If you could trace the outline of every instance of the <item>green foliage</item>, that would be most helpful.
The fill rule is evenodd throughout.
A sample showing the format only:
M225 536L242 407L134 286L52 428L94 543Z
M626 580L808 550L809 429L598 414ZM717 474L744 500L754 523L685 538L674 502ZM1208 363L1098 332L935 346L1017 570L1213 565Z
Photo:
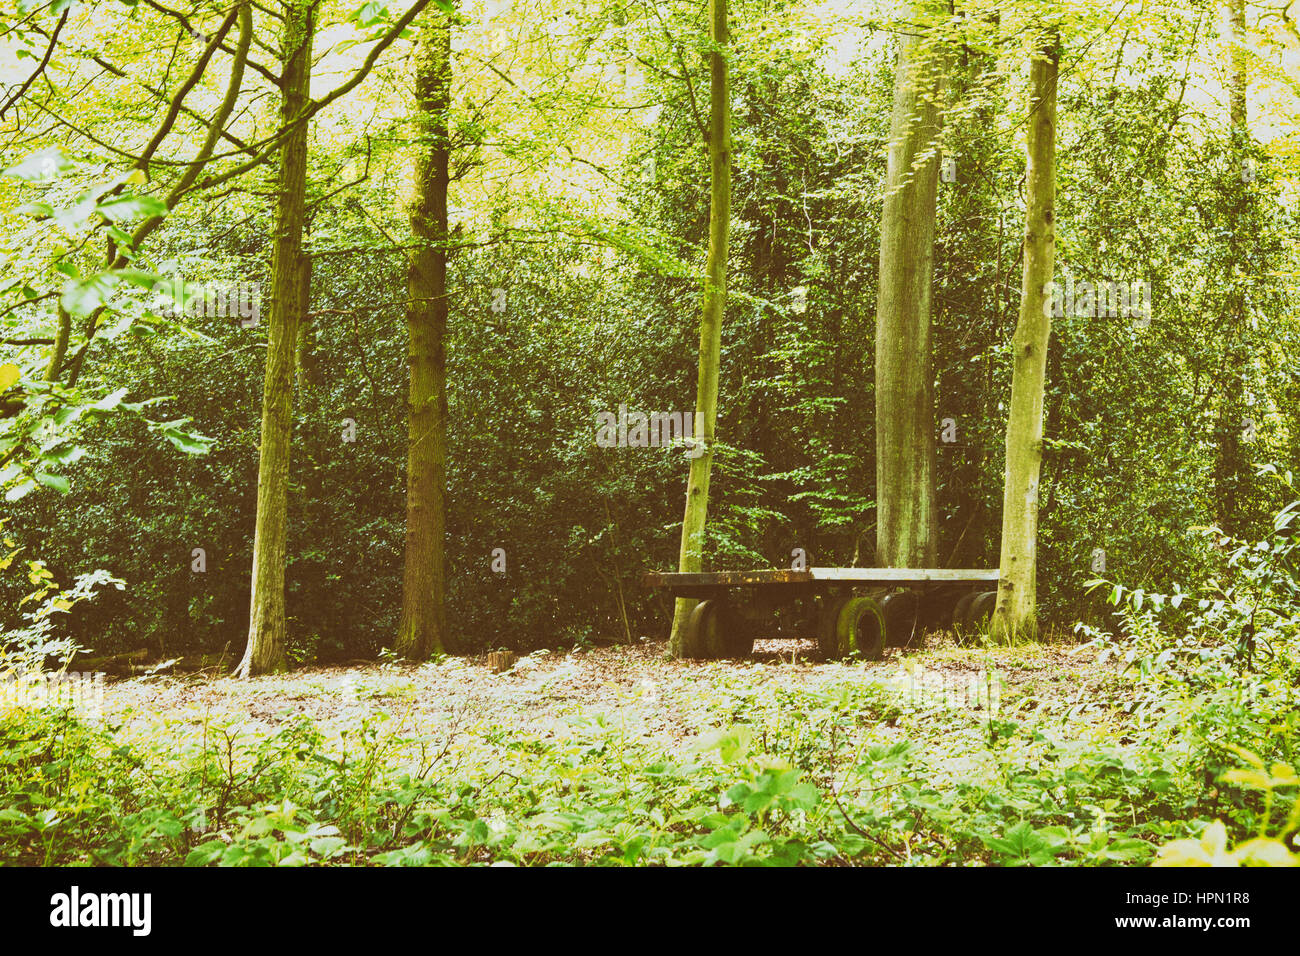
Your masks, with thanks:
M1159 862L1286 862L1295 847L1300 595L1293 477L1300 469L1295 128L1279 93L1267 145L1242 136L1200 83L1221 53L1198 8L1131 14L1083 4L1063 14L1056 223L1061 274L1152 282L1151 323L1087 313L1057 319L1049 353L1038 575L1044 620L1078 628L1115 680L1069 704L1028 693L995 710L914 705L856 671L817 692L778 691L745 673L700 689L705 717L690 748L637 733L595 710L570 715L555 735L486 715L451 740L375 708L332 727L283 714L273 726L100 723L51 709L0 712L0 860L7 863L804 865L859 864L1127 865ZM61 665L79 647L105 653L145 645L165 656L242 648L246 625L266 328L203 313L189 283L264 282L270 269L269 164L248 163L276 128L274 82L252 69L210 164L192 164L230 63L219 51L169 128L155 127L220 10L200 9L183 25L160 7L19 3L3 42L34 70L64 13L73 14L41 75L12 103L23 151L0 160L0 490L5 510L0 576L0 676ZM496 13L434 0L454 21L446 557L451 650L591 646L662 633L669 606L634 585L641 570L673 566L687 461L681 449L600 449L592 441L599 411L693 410L701 263L707 243L707 157L698 120L707 79L700 3L582 4L549 18L510 4ZM823 566L874 561L873 318L893 60L874 10L849 22L813 3L733 4L733 212L707 565L786 566L795 546ZM295 665L378 656L397 629L404 527L406 188L420 135L398 76L404 35L365 83L313 119L308 191L310 306L298 348L287 565L288 655ZM947 82L942 150L957 166L940 188L933 296L935 418L956 424L956 441L937 445L942 564L991 567L997 560L1010 331L1019 302L1024 47L1045 5L1009 5L996 24L962 16ZM374 0L326 10L342 75L404 14L403 5ZM1249 55L1261 88L1298 91L1283 69L1292 21L1263 14ZM271 14L255 6L256 50L274 50ZM992 649L961 650L991 681Z
M1247 765L1244 769L1229 770L1222 781L1257 789L1265 795L1265 808L1260 817L1259 834L1227 850L1228 830L1220 819L1205 826L1199 838L1174 841L1162 847L1154 866L1300 866L1300 853L1293 852L1288 844L1300 830L1300 800L1296 791L1300 788L1300 778L1292 766L1280 763L1268 766L1256 755L1242 748L1234 748ZM1272 808L1279 792L1289 792L1293 807L1284 822L1273 832L1269 832Z
M1293 555L1300 544L1294 525L1300 502L1292 502L1277 513L1270 538L1251 543L1231 538L1213 527L1205 531L1221 568L1193 589L1176 588L1168 595L1110 584L1110 602L1119 606L1127 635L1119 640L1099 634L1095 639L1104 657L1112 655L1136 678L1131 698L1124 706L1143 733L1168 740L1171 770L1183 777L1203 780L1202 792L1186 805L1189 811L1221 818L1206 827L1199 850L1184 842L1169 850L1170 859L1199 860L1206 855L1230 857L1225 848L1230 831L1240 834L1257 828L1257 839L1288 840L1297 828L1289 817L1272 836L1277 792L1295 802L1293 765L1300 710L1300 612L1297 568ZM1262 844L1250 844L1233 859L1275 852ZM1294 492L1290 473L1281 479ZM1233 767L1245 759L1249 769ZM1251 791L1264 793L1262 804Z
M699 695L701 732L684 746L645 732L634 713L582 707L541 728L488 708L458 707L436 720L404 712L401 694L357 694L371 703L326 726L288 709L261 725L199 714L186 721L132 714L97 724L57 709L0 711L0 845L6 863L249 865L971 865L1193 865L1206 854L1219 862L1280 863L1296 826L1296 778L1289 764L1247 752L1239 740L1286 752L1297 744L1294 714L1258 713L1256 723L1234 719L1212 698L1134 672L1086 699L1012 695L990 711L916 702L854 667L815 690L776 690L756 668L733 671ZM1229 761L1206 770L1206 757L1217 752ZM1179 716L1177 721L1151 718L1154 710Z

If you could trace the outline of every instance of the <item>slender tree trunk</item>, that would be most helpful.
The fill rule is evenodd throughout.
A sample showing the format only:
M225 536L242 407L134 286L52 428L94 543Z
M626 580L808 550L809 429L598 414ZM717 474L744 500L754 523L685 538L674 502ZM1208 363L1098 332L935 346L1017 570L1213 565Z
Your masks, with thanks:
M1008 640L1019 635L1033 636L1036 630L1036 549L1043 428L1046 359L1051 327L1048 307L1055 257L1055 222L1054 217L1056 98L1059 50L1057 37L1051 36L1030 63L1030 115L1027 133L1027 197L1022 294L1019 318L1013 337L1013 378L1006 439L1006 464L998 596L993 618L994 633Z
M906 35L900 38L882 219L875 352L877 564L888 567L934 567L937 560L937 521L931 344L931 294L939 157L940 106L940 65L933 56L925 56L922 38Z
M412 230L419 243L408 265L409 413L407 480L407 521L404 562L403 605L395 649L406 658L424 659L443 650L445 639L445 493L447 446L446 430L447 416L445 342L448 312L447 279L448 194L450 154L449 129L451 70L451 19L445 16L426 22L414 73L418 119L421 129L421 152L416 172L418 197L411 213Z
M236 673L242 676L285 669L285 579L288 521L287 504L298 322L306 307L303 274L308 265L302 249L305 205L308 130L305 121L284 139L279 158L266 365L262 409L261 436L248 644ZM310 64L315 11L314 3L285 3L284 24L281 42L281 123L287 127L308 105L310 93Z
M711 80L708 146L711 175L709 243L701 320L696 409L696 440L703 442L703 452L691 460L687 487L678 570L685 572L701 570L711 468L716 428L721 333L726 301L726 271L729 235L731 192L731 130L729 84L726 52L728 41L727 0L710 0L710 38L714 47L709 54ZM696 601L678 598L669 641L674 657L682 654L686 623Z
M1243 163L1248 154L1249 136L1246 95L1245 14L1245 0L1229 0L1228 7L1232 46L1230 54L1229 107L1233 159L1236 164L1233 208L1230 213L1225 282L1227 293L1224 321L1228 336L1225 346L1224 377L1215 428L1216 450L1213 480L1215 521L1226 534L1235 535L1242 529L1241 507L1248 471L1243 437L1246 415L1245 390L1250 350L1243 338L1247 335L1245 290L1237 269L1243 243L1241 219L1247 212L1247 194Z

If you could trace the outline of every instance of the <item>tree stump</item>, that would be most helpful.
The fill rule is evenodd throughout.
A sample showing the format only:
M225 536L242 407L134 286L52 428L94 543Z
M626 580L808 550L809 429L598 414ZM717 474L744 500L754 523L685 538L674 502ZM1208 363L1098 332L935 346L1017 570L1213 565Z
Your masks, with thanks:
M501 673L510 669L514 664L516 660L516 655L510 651L495 651L488 654L487 662L490 670L494 673Z

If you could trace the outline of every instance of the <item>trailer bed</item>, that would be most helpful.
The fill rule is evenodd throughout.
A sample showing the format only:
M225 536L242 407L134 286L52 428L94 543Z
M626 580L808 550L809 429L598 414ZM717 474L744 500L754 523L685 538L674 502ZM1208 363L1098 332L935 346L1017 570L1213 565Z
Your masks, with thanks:
M914 586L928 584L963 584L996 583L1000 573L995 569L936 569L812 567L805 569L767 569L743 571L685 572L646 572L641 580L645 587L667 589L684 596L735 587L798 585L887 586Z
M853 656L879 660L886 646L918 647L926 630L976 624L992 613L1000 571L993 569L880 568L813 567L802 569L761 569L742 571L682 572L646 572L642 577L643 586L697 601L680 639L674 638L673 654L687 658L736 657L749 655L756 635L772 617L792 619L793 635L815 637L826 660Z

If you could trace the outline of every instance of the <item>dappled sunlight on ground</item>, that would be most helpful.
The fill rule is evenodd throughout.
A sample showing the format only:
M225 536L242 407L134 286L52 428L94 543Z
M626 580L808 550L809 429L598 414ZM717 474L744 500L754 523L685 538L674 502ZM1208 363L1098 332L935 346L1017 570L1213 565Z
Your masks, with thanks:
M603 719L665 742L683 741L715 721L718 695L777 689L815 691L834 684L873 684L919 706L981 709L991 693L1001 705L1034 697L1060 704L1083 700L1114 676L1112 669L1099 667L1091 650L1073 647L967 648L948 644L916 652L891 650L882 662L822 662L814 642L805 640L759 640L751 660L675 661L668 657L665 641L573 651L539 651L519 659L511 670L497 675L486 666L486 656L448 657L426 664L387 663L307 669L249 680L202 674L138 677L107 685L106 714L136 726L160 719L193 723L242 718L269 729L304 714L335 730L380 713L422 731L491 719L533 730L579 718Z

